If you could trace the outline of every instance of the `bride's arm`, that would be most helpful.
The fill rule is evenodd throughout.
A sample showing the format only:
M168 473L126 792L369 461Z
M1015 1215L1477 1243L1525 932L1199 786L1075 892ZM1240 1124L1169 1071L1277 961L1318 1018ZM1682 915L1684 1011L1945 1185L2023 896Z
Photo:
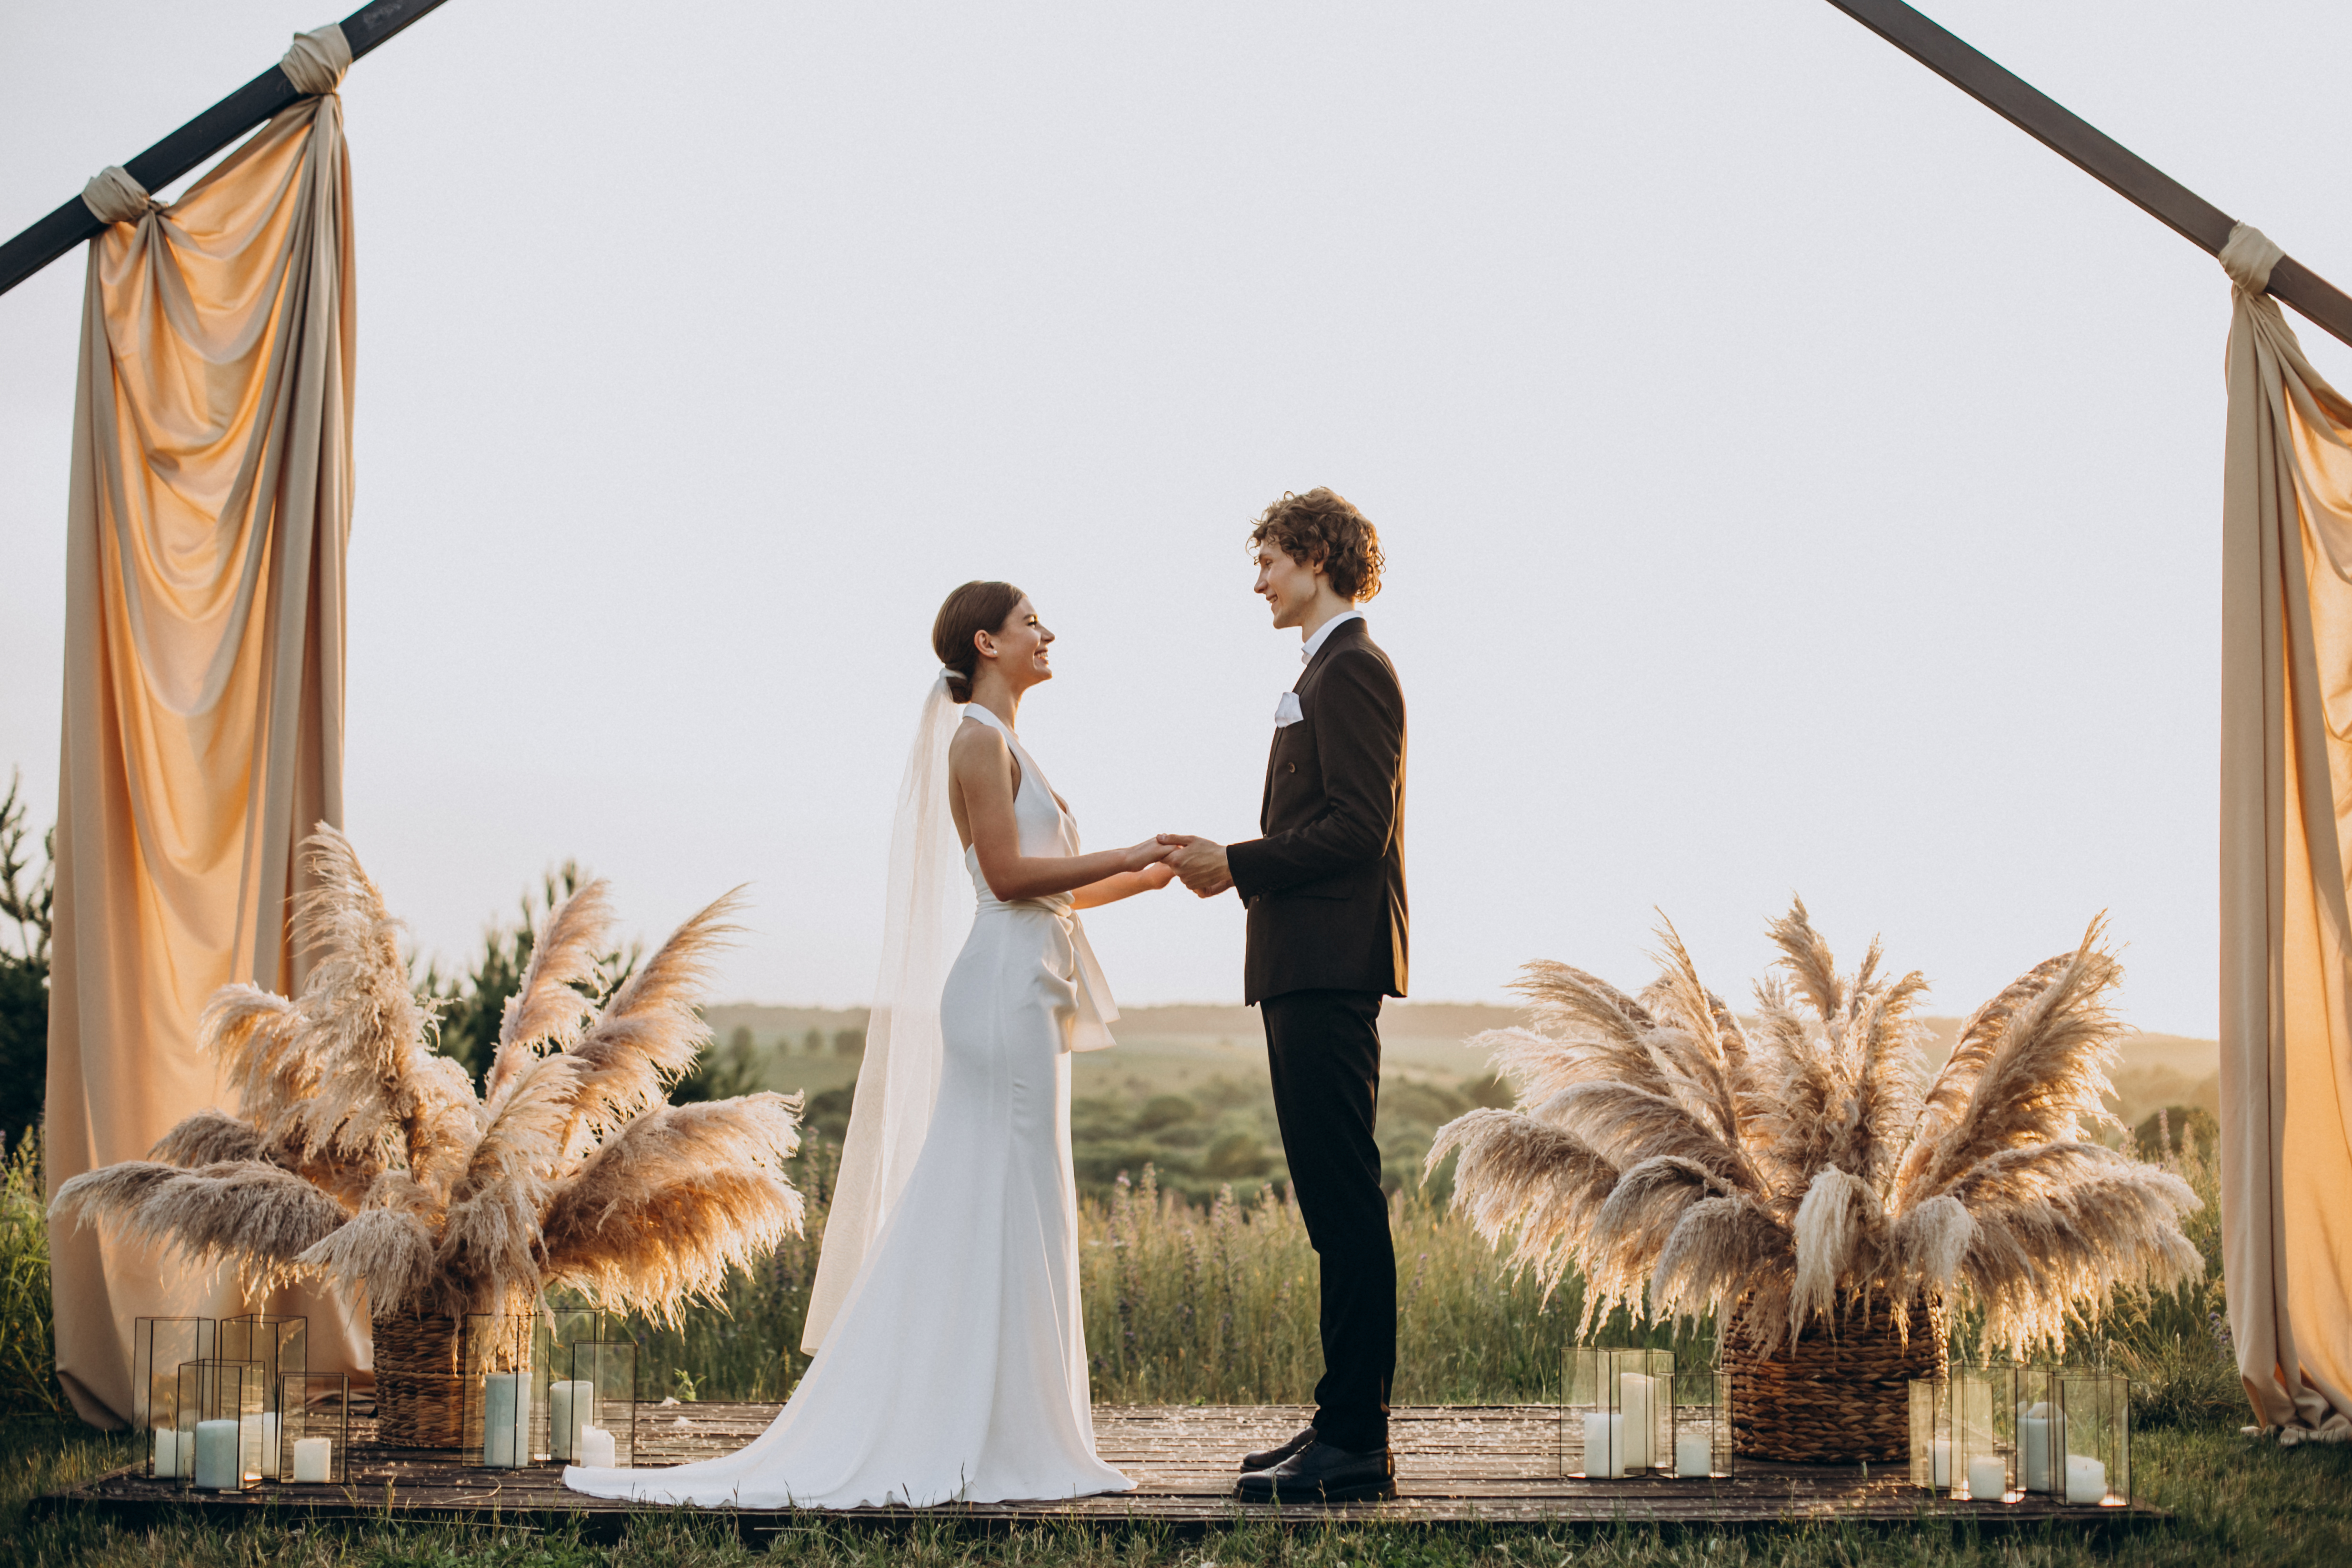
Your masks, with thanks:
M1012 756L1002 737L986 726L965 725L950 742L950 761L952 795L989 887L997 899L1010 901L1072 892L1158 865L1171 851L1155 840L1126 848L1068 857L1028 857L1020 852Z
M1148 866L1139 872L1123 873L1076 889L1074 894L1075 905L1080 909L1095 908L1142 893L1163 888L1175 878L1174 867L1163 862Z

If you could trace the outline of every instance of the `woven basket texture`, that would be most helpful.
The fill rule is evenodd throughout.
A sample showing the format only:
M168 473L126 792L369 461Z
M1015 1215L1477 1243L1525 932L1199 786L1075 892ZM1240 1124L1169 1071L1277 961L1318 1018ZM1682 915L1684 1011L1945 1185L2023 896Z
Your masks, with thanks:
M1944 1375L1947 1361L1924 1304L1915 1302L1908 1314L1908 1343L1899 1334L1895 1312L1884 1302L1874 1302L1868 1312L1825 1321L1817 1315L1793 1343L1784 1338L1770 1357L1759 1356L1737 1330L1726 1335L1723 1363L1730 1381L1734 1448L1738 1456L1798 1463L1903 1462L1909 1455L1908 1382Z
M462 1448L462 1391L459 1323L455 1318L400 1314L376 1319L373 1324L374 1372L380 1441L390 1447L432 1448Z

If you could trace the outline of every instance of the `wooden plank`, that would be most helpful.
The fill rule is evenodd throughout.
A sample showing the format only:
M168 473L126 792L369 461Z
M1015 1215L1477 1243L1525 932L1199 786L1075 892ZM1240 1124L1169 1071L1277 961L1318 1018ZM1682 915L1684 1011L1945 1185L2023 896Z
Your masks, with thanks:
M150 193L159 191L290 105L300 96L276 64L123 164L126 172ZM0 295L104 228L78 194L0 246ZM340 23L354 62L438 6L446 0L373 0Z
M1830 4L2211 255L2219 256L2236 220L1901 0L1829 0ZM2273 267L2267 291L2342 341L2352 344L2352 298L2290 256Z
M1063 1521L1115 1529L1143 1521L1188 1537L1255 1519L1299 1528L1335 1520L1444 1528L1605 1528L1628 1520L1675 1527L1768 1527L1800 1519L1906 1526L1924 1519L1969 1519L1988 1531L2053 1526L2096 1531L2134 1529L2165 1517L2159 1511L2070 1508L2039 1497L2013 1506L1931 1500L1882 1469L1748 1464L1731 1478L1699 1483L1648 1478L1586 1481L1558 1473L1558 1411L1541 1406L1402 1406L1391 1417L1402 1494L1396 1501L1322 1506L1242 1506L1230 1496L1241 1450L1295 1431L1311 1412L1299 1406L1102 1406L1095 1416L1100 1452L1139 1483L1134 1493L1067 1501L805 1512L712 1510L751 1539L826 1521L861 1528L902 1529L919 1521L983 1533ZM445 1456L374 1446L372 1420L356 1425L349 1488L283 1486L221 1498L188 1493L126 1470L38 1501L40 1512L91 1511L132 1526L197 1513L219 1522L291 1511L323 1520L377 1518L576 1524L601 1540L616 1536L631 1520L666 1511L568 1492L554 1465L499 1472L456 1464ZM646 1468L734 1450L768 1426L776 1406L711 1404L640 1407L635 1437Z

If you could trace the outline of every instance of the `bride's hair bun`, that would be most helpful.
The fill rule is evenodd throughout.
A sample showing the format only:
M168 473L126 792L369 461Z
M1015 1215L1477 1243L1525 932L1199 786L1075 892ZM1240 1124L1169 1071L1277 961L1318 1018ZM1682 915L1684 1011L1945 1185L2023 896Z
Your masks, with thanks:
M947 597L937 615L932 633L934 655L940 658L951 697L959 703L971 701L979 654L973 639L978 632L999 632L1024 596L1020 589L1003 581L976 580L961 585Z

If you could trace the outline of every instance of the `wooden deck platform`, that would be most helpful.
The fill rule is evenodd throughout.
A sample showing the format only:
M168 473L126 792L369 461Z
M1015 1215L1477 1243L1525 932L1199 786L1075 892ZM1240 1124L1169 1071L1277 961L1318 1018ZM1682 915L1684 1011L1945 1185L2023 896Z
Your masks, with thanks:
M979 1532L1060 1521L1110 1528L1150 1521L1182 1538L1256 1520L1307 1528L1336 1521L1442 1527L1549 1528L1652 1522L1669 1527L1757 1527L1810 1521L1889 1526L1965 1518L1990 1533L2055 1528L2067 1532L2127 1531L2168 1517L2159 1510L2067 1507L2039 1497L2011 1505L1931 1500L1887 1470L1746 1463L1727 1480L1585 1480L1562 1478L1558 1416L1550 1406L1401 1406L1391 1419L1401 1495L1395 1501L1310 1507L1242 1506L1230 1496L1241 1452L1288 1437L1309 1413L1291 1406L1100 1406L1096 1413L1099 1453L1140 1483L1133 1493L1067 1501L814 1512L713 1511L749 1539L823 1521L899 1529L917 1521ZM592 1537L615 1537L631 1518L659 1511L568 1492L555 1466L497 1471L455 1465L444 1456L376 1447L371 1420L356 1423L349 1488L270 1484L239 1495L190 1493L126 1470L37 1501L39 1512L99 1511L133 1525L196 1511L217 1522L293 1514L323 1521L385 1518L579 1527ZM776 1406L703 1403L640 1406L636 1435L640 1466L667 1465L734 1450L765 1427Z

